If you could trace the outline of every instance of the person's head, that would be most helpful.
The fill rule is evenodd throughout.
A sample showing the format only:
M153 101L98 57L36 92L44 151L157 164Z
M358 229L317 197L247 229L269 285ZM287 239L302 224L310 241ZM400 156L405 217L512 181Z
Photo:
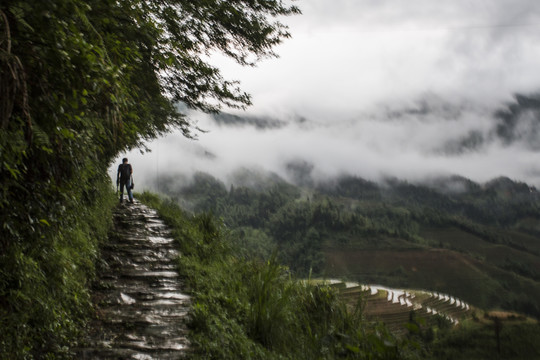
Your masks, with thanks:
M128 158L123 158L122 161L122 163L125 163L123 164L128 163Z

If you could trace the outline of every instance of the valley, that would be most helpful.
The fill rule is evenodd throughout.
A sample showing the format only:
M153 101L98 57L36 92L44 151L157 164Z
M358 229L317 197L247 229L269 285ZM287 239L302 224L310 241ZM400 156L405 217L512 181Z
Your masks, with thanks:
M244 171L240 183L257 185L226 187L222 181L200 172L189 186L176 186L172 178L165 185L167 195L195 211L211 212L222 219L231 232L231 241L237 243L247 257L267 258L277 248L279 259L298 276L315 276L399 288L416 289L450 294L482 309L501 309L538 317L540 312L536 299L540 296L540 205L538 192L528 185L505 178L499 178L485 184L477 184L461 177L451 177L429 184L413 184L395 179L379 184L355 177L345 176L330 183L307 186L294 185L276 176L269 176L261 183L261 175Z

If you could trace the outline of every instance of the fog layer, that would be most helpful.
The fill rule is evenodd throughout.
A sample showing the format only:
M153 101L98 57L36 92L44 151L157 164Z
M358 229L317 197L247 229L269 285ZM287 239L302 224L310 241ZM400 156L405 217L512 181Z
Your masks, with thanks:
M364 114L352 119L336 119L331 122L321 122L301 117L272 122L262 118L259 124L254 117L242 122L242 117L237 117L234 123L224 123L214 116L203 114L193 114L199 125L209 132L199 135L199 140L189 140L175 133L149 144L152 152L144 154L136 151L127 155L133 165L140 184L156 189L160 177L173 174L187 179L197 171L207 172L227 182L233 182L231 177L238 168L255 169L264 172L273 172L290 181L295 181L295 174L290 171L291 165L306 164L312 178L316 182L347 174L377 181L387 177L395 177L415 182L439 176L461 175L477 182L485 182L499 176L505 176L535 185L540 184L540 170L538 163L540 116L540 102L533 102L532 107L515 102L506 108L492 109L470 105L444 103L440 98L431 97L422 99L413 107L397 109L384 108L372 114ZM524 102L532 99L522 98Z
M248 168L277 173L291 180L290 163L305 163L315 181L350 173L373 181L390 176L417 182L433 176L457 174L481 183L502 175L539 186L540 168L537 164L540 147L538 125L540 117L534 94L540 87L540 2L525 0L502 0L493 2L456 0L427 1L306 0L297 3L305 14L285 20L294 37L277 48L280 58L265 61L255 68L242 68L216 54L212 59L223 71L224 77L241 81L243 89L252 94L254 105L244 113L218 118L194 112L190 117L208 133L200 133L198 141L188 140L175 133L147 145L153 152L142 155L137 151L126 154L133 165L139 186L155 187L161 175L173 173L188 177L196 171L206 171L226 181L237 168ZM531 98L515 98L515 94L525 94Z

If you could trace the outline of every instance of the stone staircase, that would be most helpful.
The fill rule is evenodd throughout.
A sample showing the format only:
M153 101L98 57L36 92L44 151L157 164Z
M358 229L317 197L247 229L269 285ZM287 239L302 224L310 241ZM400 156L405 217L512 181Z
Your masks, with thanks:
M190 304L190 298L182 292L182 283L176 270L178 254L168 228L158 217L155 211L136 201L136 203L119 205L114 214L114 230L110 236L109 243L104 246L101 265L98 271L99 280L94 290L93 297L97 311L96 318L92 324L86 346L76 350L78 359L171 359L186 358L189 354L189 345L186 335L187 331L185 320Z

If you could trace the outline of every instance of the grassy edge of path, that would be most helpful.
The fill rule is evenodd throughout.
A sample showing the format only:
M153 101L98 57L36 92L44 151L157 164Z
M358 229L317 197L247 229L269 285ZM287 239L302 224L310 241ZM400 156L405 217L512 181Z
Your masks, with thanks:
M275 257L267 260L243 259L229 243L227 230L218 220L207 214L191 215L182 210L176 203L146 192L137 196L141 201L157 210L160 216L171 228L182 255L179 259L179 271L193 300L189 318L190 339L194 348L194 359L333 359L337 358L352 359L396 359L419 358L421 351L418 343L405 339L396 339L382 325L371 325L364 321L360 307L348 309L332 288L318 286L293 278L287 269L276 262Z

